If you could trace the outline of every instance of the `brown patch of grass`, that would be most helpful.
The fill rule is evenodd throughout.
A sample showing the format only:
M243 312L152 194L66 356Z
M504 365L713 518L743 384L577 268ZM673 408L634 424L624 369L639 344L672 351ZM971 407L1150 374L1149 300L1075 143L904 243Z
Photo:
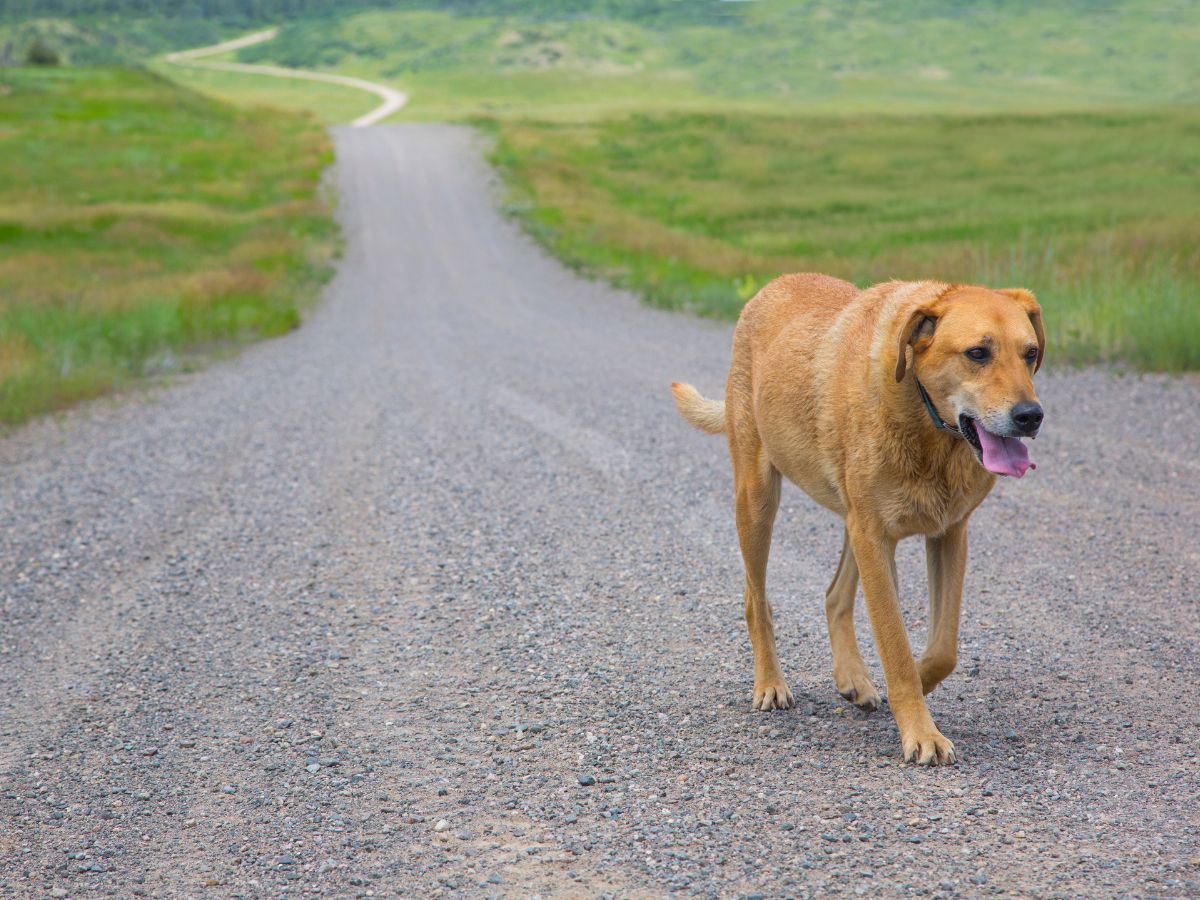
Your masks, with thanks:
M20 379L26 377L33 368L37 355L24 336L20 334L0 335L0 381Z
M240 297L250 297L268 293L277 281L275 276L243 266L236 266L191 274L181 281L178 292L184 306L194 308L208 306L225 299Z

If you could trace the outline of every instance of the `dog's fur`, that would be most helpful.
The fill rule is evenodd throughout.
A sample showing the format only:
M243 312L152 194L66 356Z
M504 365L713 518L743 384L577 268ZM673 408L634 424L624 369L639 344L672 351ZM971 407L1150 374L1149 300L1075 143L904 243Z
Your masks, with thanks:
M1031 375L1040 367L1045 346L1039 306L1030 292L928 282L887 282L863 291L846 282L819 274L793 274L771 281L745 306L736 328L725 402L706 400L688 384L671 385L678 408L687 421L706 432L727 434L735 477L737 529L745 565L745 613L754 655L754 708L768 710L794 705L777 658L771 608L765 596L765 571L783 475L844 520L845 534L840 563L825 598L836 688L845 698L870 711L882 702L859 652L853 625L853 608L860 578L905 758L928 764L954 762L954 745L936 728L923 698L955 668L969 517L996 482L967 440L937 428L918 394L917 375L946 423L968 414L994 434L1013 435L1010 411L1018 402L1037 403ZM899 539L925 535L930 607L929 643L919 661L912 656L898 601L894 551ZM985 365L963 355L982 343L993 354Z

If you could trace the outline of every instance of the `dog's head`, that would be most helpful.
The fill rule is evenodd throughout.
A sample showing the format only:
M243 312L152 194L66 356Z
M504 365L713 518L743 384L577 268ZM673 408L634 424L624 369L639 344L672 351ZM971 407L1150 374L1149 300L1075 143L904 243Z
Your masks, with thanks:
M908 365L906 348L912 346L913 371L943 419L957 426L983 466L993 473L1021 477L1032 464L1020 438L1036 436L1044 415L1031 379L1043 361L1045 340L1040 307L1032 294L1024 289L991 290L983 287L953 285L912 313L900 330L896 372L897 382L904 378Z

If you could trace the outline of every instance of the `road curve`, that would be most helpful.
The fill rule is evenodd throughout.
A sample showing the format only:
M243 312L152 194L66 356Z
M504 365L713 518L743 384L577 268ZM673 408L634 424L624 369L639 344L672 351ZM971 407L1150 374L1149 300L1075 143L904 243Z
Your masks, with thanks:
M272 39L278 34L278 28L272 28L213 45L170 53L164 58L168 63L189 67L267 76L323 82L350 87L374 94L381 99L380 105L349 123L354 127L365 127L381 122L405 106L408 100L407 95L386 85L352 77L282 67L204 60L208 56L252 46Z
M930 699L935 718L962 753L958 767L925 771L901 764L896 729L886 713L863 719L833 693L822 600L840 548L839 525L792 489L785 492L770 576L782 659L799 705L792 712L754 713L725 447L679 421L666 386L679 377L717 393L728 361L730 327L657 311L562 269L497 213L473 136L450 126L402 125L336 132L346 252L324 302L300 330L137 398L101 403L27 426L0 441L0 883L9 896L466 896L902 896L1197 896L1197 746L1200 390L1194 382L1082 372L1040 376L1049 417L1030 477L1002 484L974 521L959 671ZM922 644L923 566L914 543L899 558L907 614Z

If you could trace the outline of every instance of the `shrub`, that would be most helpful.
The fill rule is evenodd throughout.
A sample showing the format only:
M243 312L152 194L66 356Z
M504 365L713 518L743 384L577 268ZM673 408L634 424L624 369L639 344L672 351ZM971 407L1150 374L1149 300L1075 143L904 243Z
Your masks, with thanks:
M27 63L31 65L48 66L55 66L60 64L60 58L58 52L41 38L36 38L29 46L26 56Z

